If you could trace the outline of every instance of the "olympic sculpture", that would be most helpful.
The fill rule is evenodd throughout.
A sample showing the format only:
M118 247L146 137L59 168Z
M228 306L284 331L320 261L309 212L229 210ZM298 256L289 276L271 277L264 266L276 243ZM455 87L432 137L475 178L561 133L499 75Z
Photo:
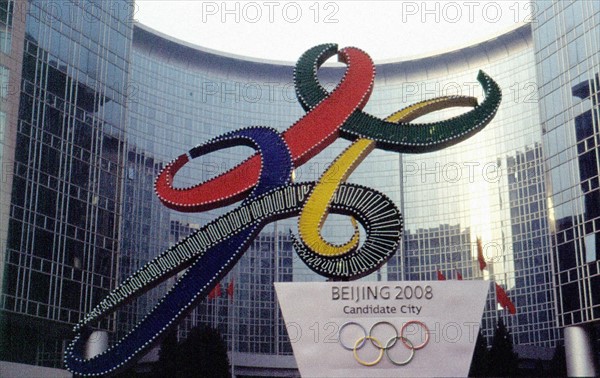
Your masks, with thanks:
M158 197L165 206L183 212L195 212L218 208L241 201L238 207L219 217L154 258L118 286L74 327L76 336L66 352L65 365L73 373L86 376L104 375L124 368L140 357L191 311L234 266L264 226L274 220L298 216L298 236L294 236L294 247L299 257L315 272L335 280L353 280L378 270L396 251L402 235L402 217L396 206L386 195L368 187L344 182L374 148L400 153L418 153L435 151L457 143L482 130L494 117L501 101L501 93L497 84L481 70L477 78L484 90L485 98L479 105L474 97L447 96L416 103L381 120L363 111L373 88L375 68L369 56L360 49L350 47L339 50L336 44L323 44L310 49L301 56L296 65L294 79L298 99L306 114L283 132L267 127L250 127L230 132L191 149L167 164L156 179L155 188ZM186 269L166 295L126 336L102 353L90 359L83 358L83 349L96 321L168 278ZM220 176L188 188L173 187L174 176L185 164L200 156L237 145L249 146L257 151L255 155ZM340 136L353 143L339 155L317 182L292 183L292 172L328 146ZM329 212L351 216L355 231L350 240L342 245L329 244L321 235L321 230ZM331 93L318 82L317 73L320 66L335 54L347 67L342 79ZM451 107L472 107L470 111L444 121L418 124L411 121L425 114ZM366 238L360 246L357 220L366 230ZM399 335L402 342L409 346L411 342Z

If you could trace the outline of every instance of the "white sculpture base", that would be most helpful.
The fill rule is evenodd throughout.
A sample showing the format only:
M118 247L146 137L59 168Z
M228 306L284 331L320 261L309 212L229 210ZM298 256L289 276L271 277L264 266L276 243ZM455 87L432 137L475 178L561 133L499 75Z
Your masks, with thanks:
M297 363L302 377L444 377L468 376L471 361L489 286L488 281L427 281L375 282L348 282L302 283L274 283ZM390 340L397 335L406 339ZM392 346L386 351L386 345Z

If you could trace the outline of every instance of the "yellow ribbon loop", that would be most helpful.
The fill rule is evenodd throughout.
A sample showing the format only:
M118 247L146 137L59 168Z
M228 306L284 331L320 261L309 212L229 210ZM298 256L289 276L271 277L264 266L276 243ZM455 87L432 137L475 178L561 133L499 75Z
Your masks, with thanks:
M354 229L354 233L348 242L338 245L326 241L321 234L323 226L329 214L330 204L338 188L375 147L377 142L363 138L355 141L341 153L323 174L315 186L306 203L299 218L298 228L300 237L303 243L315 253L325 256L340 256L355 250L358 246L360 235L356 220L352 216L351 221ZM473 107L477 105L477 99L473 97L459 96L445 96L429 100L423 101L404 108L386 118L386 121L395 123L404 122L409 122L419 117L432 112L450 107L463 106Z
M335 245L324 240L321 235L321 230L329 213L329 205L341 182L343 182L371 151L375 147L375 143L368 139L358 139L341 154L337 158L324 173L319 180L303 208L299 221L299 233L302 240L306 245L315 252L327 256L334 256L346 253L356 248L359 242L359 231L355 219L351 218L354 230L352 238L346 243L342 245Z

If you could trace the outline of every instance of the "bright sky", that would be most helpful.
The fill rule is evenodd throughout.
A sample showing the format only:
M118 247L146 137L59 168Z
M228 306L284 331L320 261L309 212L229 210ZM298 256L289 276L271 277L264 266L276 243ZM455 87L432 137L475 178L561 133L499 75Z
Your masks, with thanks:
M317 44L329 42L338 43L340 47L355 46L364 50L376 61L415 56L464 46L487 38L524 22L530 22L535 12L534 4L521 0L482 1L226 1L172 0L136 0L135 20L171 36L201 46L230 53L258 58L294 62L307 49Z

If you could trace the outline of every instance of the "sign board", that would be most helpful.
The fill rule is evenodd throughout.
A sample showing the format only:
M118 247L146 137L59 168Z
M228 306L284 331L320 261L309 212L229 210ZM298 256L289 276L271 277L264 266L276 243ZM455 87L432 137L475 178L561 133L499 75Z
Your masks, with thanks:
M418 377L467 376L472 358L489 285L487 281L425 281L375 282L346 282L292 283L275 283L275 287L298 367L303 377Z

